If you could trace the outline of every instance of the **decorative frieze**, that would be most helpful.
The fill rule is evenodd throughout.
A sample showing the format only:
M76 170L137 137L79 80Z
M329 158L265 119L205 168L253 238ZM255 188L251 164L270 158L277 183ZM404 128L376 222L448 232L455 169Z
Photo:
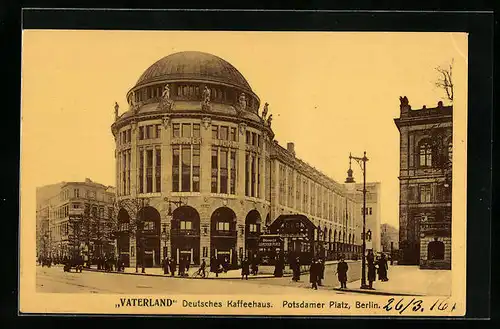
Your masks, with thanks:
M171 144L182 145L201 144L202 144L202 138L200 137L175 137L177 138L172 138Z
M234 141L222 140L213 140L212 143L212 145L215 145L230 148L238 149L239 145L239 143Z

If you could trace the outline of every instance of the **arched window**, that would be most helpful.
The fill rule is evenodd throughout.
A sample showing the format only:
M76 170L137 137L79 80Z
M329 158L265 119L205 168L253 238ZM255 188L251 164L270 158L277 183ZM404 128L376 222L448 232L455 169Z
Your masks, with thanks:
M432 166L432 148L429 142L425 141L419 145L419 162L420 166L424 167L428 167Z
M444 260L445 247L443 242L435 240L428 243L428 260Z

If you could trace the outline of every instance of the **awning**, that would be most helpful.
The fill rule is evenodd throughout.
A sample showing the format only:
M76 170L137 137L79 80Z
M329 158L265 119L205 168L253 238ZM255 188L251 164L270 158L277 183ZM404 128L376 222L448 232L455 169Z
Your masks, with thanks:
M278 232L279 228L280 228L287 222L296 222L298 221L302 223L309 229L316 229L316 226L314 224L307 216L299 214L293 214L289 215L281 215L270 225L269 230L273 233Z

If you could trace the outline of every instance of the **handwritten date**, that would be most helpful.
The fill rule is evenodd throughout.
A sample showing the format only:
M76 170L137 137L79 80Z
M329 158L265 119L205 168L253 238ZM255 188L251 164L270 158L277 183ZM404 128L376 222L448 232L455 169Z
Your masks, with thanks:
M387 304L382 308L388 312L391 311L395 311L402 315L405 312L424 312L427 308L423 300L419 299L413 298L411 300L403 298L397 300L394 298L390 298L387 302ZM451 303L446 299L437 299L436 301L430 304L428 310L436 312L453 312L456 308L456 303Z

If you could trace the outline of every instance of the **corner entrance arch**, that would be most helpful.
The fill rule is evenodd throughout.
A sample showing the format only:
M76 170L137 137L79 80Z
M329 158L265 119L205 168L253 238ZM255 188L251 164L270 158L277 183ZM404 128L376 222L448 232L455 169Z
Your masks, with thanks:
M116 235L117 243L117 251L118 255L117 255L126 268L130 266L130 238L129 231L130 217L128 213L125 209L121 208L118 213L117 221L118 223L118 234Z
M136 236L137 250L137 262L145 267L153 267L161 265L160 258L160 234L161 218L159 213L155 208L148 206L139 210Z
M260 213L256 210L251 210L247 215L245 221L245 246L246 256L250 261L257 257L258 251L258 243L259 237L261 233L261 218Z
M195 208L188 206L182 206L176 209L175 209L172 215L171 228L171 256L176 259L177 263L179 263L181 259L187 259L192 264L200 265L200 218L199 214Z
M233 267L237 266L236 241L237 241L236 220L236 215L234 211L227 207L220 207L214 211L211 217L210 244L212 257L211 262L214 261L213 257L215 257L219 263L224 264L229 267Z

